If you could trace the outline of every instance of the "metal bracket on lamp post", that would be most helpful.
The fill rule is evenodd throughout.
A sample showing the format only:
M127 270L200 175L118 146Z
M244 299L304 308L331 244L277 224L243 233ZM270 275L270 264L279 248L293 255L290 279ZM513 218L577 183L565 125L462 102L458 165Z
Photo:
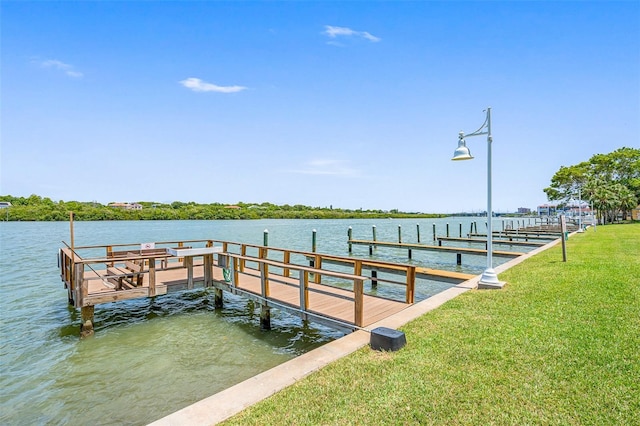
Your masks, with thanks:
M487 135L487 145L488 149L487 162L487 245L487 266L478 284L478 288L496 289L504 287L504 282L500 282L494 269L492 264L493 250L492 243L493 231L492 220L493 216L492 205L492 145L491 122L491 107L486 108L486 117L485 121L479 129L471 133L466 135L467 137L483 135ZM464 132L460 132L459 136L458 147L455 151L452 160L468 160L473 158L469 150L466 146L465 136Z

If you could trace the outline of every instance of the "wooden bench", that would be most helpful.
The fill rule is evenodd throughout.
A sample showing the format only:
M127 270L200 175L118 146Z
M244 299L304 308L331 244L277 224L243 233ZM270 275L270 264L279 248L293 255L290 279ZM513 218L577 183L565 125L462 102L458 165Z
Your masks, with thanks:
M107 267L107 280L116 286L116 290L120 290L124 287L131 289L142 286L144 277L143 270L144 270L143 261L129 261L127 260L124 267L113 266Z

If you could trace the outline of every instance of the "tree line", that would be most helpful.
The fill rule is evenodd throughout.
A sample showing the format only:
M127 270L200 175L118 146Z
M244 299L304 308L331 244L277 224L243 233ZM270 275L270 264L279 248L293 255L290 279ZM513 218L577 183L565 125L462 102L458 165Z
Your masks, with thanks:
M552 177L550 186L544 189L549 200L566 202L580 198L592 205L596 212L599 223L611 223L620 218L625 221L632 209L638 206L640 199L640 149L623 147L607 154L595 154L587 161L571 166L562 166Z
M269 203L254 204L241 202L232 206L220 203L203 204L176 201L171 203L145 202L137 202L143 207L138 210L112 207L95 202L63 201L54 201L49 198L36 195L25 197L16 197L9 195L1 195L0 201L10 202L12 206L0 211L0 220L19 221L69 221L69 212L74 212L74 220L89 221L112 220L222 220L255 219L331 219L364 218L428 218L443 217L447 215L377 210L363 210L335 209L331 207L312 207L301 205L277 205Z

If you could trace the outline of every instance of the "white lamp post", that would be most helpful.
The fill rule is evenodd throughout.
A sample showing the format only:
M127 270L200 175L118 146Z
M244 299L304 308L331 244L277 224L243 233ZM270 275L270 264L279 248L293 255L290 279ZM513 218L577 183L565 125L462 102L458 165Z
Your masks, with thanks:
M487 135L487 145L488 149L487 162L487 258L487 266L481 277L478 286L480 288L500 288L505 284L499 281L492 264L492 236L493 232L492 219L493 215L492 208L492 156L491 109L489 106L486 110L486 119L482 126L476 131L466 135L468 137L482 135ZM459 136L458 146L454 153L452 160L456 161L473 159L468 148L466 146L465 134L460 131Z
M581 196L581 187L578 188L579 202L579 208L578 231L576 231L580 233L584 232L582 225L582 211L581 207L582 203Z

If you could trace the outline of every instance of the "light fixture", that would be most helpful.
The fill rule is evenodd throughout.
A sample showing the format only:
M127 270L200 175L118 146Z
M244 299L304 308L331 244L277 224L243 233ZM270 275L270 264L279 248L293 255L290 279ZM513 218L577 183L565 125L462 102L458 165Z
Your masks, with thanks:
M464 139L464 133L460 132L459 136L458 147L455 151L452 160L456 161L473 159L474 158L471 154L469 149L466 145L466 141Z
M494 269L492 263L492 256L493 250L492 243L493 231L492 220L493 216L492 205L492 181L491 166L492 156L491 152L492 146L491 121L491 107L486 108L486 119L482 126L476 131L466 135L468 137L482 135L487 135L488 156L487 165L487 266L478 284L478 288L502 288L505 282L500 282ZM459 134L458 146L454 153L452 160L456 161L473 159L466 145L465 135L462 131Z

